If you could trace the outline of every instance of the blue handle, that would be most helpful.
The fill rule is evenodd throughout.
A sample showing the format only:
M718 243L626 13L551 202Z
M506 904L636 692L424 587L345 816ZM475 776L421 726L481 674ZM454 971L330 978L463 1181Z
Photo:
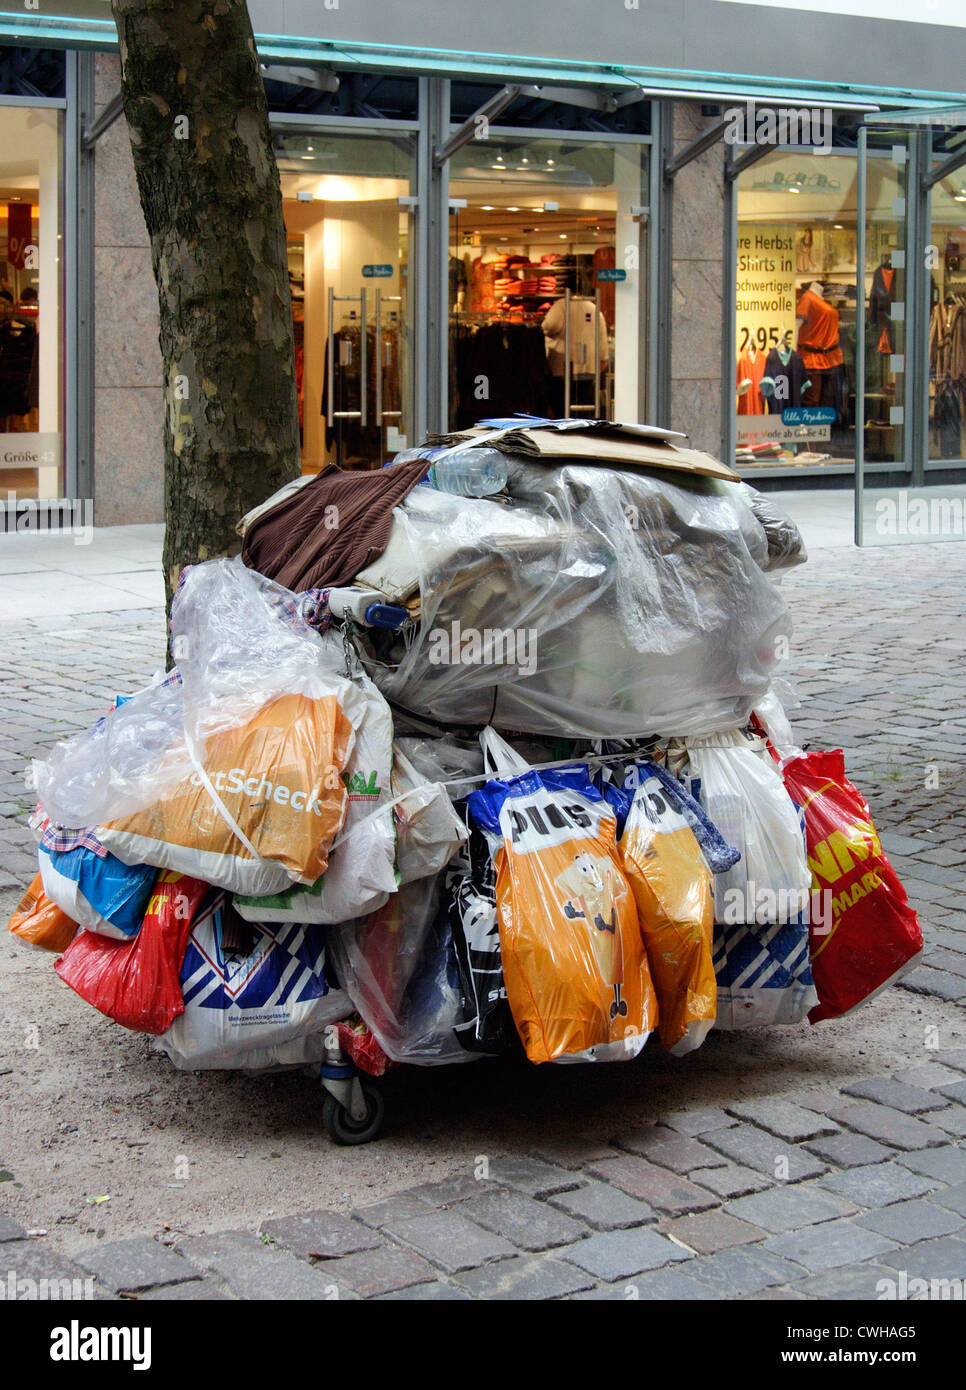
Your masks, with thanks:
M402 626L409 616L406 608L375 603L368 606L365 613L365 622L371 626L392 629L397 629Z

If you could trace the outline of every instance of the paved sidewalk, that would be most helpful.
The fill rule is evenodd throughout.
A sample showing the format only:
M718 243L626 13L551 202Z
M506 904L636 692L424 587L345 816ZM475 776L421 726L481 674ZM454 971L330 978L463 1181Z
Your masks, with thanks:
M846 535L841 498L824 511L808 496L800 501L812 558L782 584L797 624L787 669L803 704L790 714L800 742L845 749L849 774L870 801L882 839L922 920L927 943L924 964L868 1011L902 1007L913 1021L903 1069L869 1066L860 1013L853 1033L863 1066L775 1087L774 1096L675 1106L671 1069L654 1069L659 1111L649 1124L595 1124L591 1094L575 1080L574 1135L508 1157L448 1158L446 1134L435 1136L443 1179L372 1194L380 1199L339 1212L307 1199L303 1213L268 1217L251 1229L199 1234L171 1230L91 1243L68 1260L59 1253L56 1232L32 1238L0 1214L0 1268L24 1277L93 1278L92 1293L160 1298L521 1298L868 1299L929 1293L929 1281L966 1280L966 1035L959 1022L966 997L966 628L962 618L966 545L859 551L834 543ZM147 606L160 537L147 528L136 535L97 536L88 558L56 552L60 604L42 567L24 573L0 613L7 718L0 732L0 889L21 888L34 873L33 841L22 817L30 802L21 784L25 757L97 717L108 694L142 684L163 661L164 630L157 605ZM800 1029L746 1035L736 1045L749 1065L801 1047ZM18 570L16 545L0 546L0 587ZM404 1106L407 1093L425 1073L394 1073ZM33 554L54 557L58 539L36 539ZM0 1210L6 1174L0 1149Z

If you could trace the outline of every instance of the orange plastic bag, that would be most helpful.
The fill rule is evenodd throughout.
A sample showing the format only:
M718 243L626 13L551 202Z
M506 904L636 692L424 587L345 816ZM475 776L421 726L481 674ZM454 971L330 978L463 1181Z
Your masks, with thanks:
M637 1055L657 1021L657 1002L642 941L635 903L617 855L615 814L591 782L585 765L538 772L531 769L506 781L492 781L467 799L472 817L488 836L496 868L496 891L504 982L510 1009L529 1059L537 1063L558 1059L619 1060ZM488 729L489 751L502 745L509 757L498 761L498 766L520 766L513 752Z
M712 877L691 827L670 800L657 776L644 780L634 794L619 846L625 872L636 902L649 965L659 1004L659 1036L664 1047L680 1055L699 1047L716 1020L717 992L712 956L714 906Z
M58 953L65 951L73 940L80 927L44 894L40 873L37 873L11 917L8 930L31 944Z
M341 777L352 745L353 728L334 695L316 699L290 693L268 703L247 723L210 736L203 753L204 773L247 842L239 838L196 771L143 811L110 822L97 831L102 843L126 863L145 863L194 876L230 891L258 896L279 892L297 882L312 884L326 871L329 849L343 822L348 796Z

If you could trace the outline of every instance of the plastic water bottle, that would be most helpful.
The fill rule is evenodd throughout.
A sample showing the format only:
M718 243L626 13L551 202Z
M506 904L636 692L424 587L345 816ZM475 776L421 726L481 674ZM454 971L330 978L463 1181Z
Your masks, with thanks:
M495 449L486 446L458 450L438 459L431 467L428 478L432 486L442 492L473 497L482 497L499 492L505 487L507 480L507 465L505 457Z

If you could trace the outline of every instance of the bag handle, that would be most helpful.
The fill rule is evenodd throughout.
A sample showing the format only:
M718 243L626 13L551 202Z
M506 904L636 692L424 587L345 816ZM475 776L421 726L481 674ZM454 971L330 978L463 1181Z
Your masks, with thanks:
M529 763L500 736L492 726L488 725L480 732L479 739L483 753L484 767L501 774L514 776L529 772L531 768Z

